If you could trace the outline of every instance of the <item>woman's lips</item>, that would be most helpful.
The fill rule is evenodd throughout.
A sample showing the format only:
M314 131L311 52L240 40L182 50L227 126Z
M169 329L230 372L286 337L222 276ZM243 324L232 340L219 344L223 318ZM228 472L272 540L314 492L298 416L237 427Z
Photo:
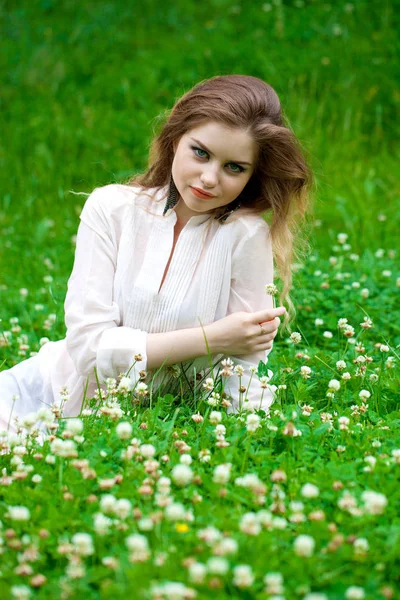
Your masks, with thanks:
M190 186L191 191L192 189L193 194L200 198L205 199L214 197L213 195L207 194L201 192L197 189Z

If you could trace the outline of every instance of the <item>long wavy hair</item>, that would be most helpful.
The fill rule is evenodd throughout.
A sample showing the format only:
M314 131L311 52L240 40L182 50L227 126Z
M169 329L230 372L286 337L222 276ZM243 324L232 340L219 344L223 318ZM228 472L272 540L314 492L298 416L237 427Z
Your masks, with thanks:
M245 214L261 215L269 224L275 265L281 280L279 299L280 304L287 304L287 310L282 329L290 329L289 324L295 314L295 309L290 297L292 281L293 264L308 250L305 235L301 235L301 227L310 204L311 189L314 182L312 172L306 161L305 152L292 130L286 117L282 111L278 95L272 87L259 78L246 75L224 75L214 77L200 82L176 101L175 105L158 117L163 127L150 144L148 171L130 178L126 183L130 185L138 185L145 189L166 186L170 183L175 143L188 131L206 122L213 121L229 127L242 129L252 136L258 148L258 159L254 172L239 196L231 203L233 209L240 201L240 208L232 214L234 220ZM219 207L214 210L217 218L227 207Z

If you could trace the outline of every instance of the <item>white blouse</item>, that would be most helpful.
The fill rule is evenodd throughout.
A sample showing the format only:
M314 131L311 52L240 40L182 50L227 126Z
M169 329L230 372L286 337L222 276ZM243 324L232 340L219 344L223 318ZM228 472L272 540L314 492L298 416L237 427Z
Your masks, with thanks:
M35 358L43 381L42 398L47 403L59 398L61 388L66 386L70 397L64 408L64 415L71 416L79 415L86 383L86 397L92 397L97 387L94 371L96 365L100 382L128 371L134 362L134 354L142 354L142 360L131 369L130 377L136 382L142 369L147 371L146 383L151 383L154 373L147 370L146 340L148 334L204 326L237 311L254 312L272 307L272 298L265 293L265 284L273 282L273 257L268 225L261 216L245 216L220 224L211 214L192 216L180 233L169 268L160 293L158 292L173 245L176 214L172 208L163 216L168 187L145 190L133 186L112 184L95 189L87 199L80 216L73 270L69 279L65 305L66 339L45 344ZM250 374L248 367L267 360L268 350L248 355L230 357L235 364L241 364L246 370L240 381L246 388L251 380L247 395L251 408L259 408L263 390L262 408L267 409L273 401L273 395L269 389L262 390L257 374ZM233 412L239 407L239 377L235 374L226 379L225 390L231 398ZM181 364L197 372L210 368L208 356ZM163 367L153 381L154 390L167 368ZM213 357L214 364L222 358L221 354Z

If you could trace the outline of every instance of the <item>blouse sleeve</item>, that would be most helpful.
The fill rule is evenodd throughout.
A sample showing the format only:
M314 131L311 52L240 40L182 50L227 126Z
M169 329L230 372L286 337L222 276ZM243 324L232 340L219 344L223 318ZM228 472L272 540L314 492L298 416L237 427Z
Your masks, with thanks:
M147 360L146 351L147 332L120 325L121 321L120 309L113 296L114 280L117 260L118 244L112 218L110 214L110 207L113 201L113 194L117 193L114 185L95 189L87 199L80 217L81 221L78 229L73 269L70 277L64 307L65 311L66 337L67 348L78 374L95 380L94 367L96 366L100 384L108 377L116 377L121 373L128 371L135 361L134 356L139 353L143 359L136 362L130 373L131 379L135 381L139 378L138 371L146 369Z
M273 260L272 245L268 225L263 219L259 219L256 225L252 226L237 246L232 257L232 273L230 294L228 304L227 315L240 311L253 312L273 308L272 296L266 294L265 289L266 283L273 283ZM234 412L239 408L240 396L242 399L242 406L251 410L257 410L261 408L267 412L274 399L271 390L261 388L260 382L256 373L252 374L249 370L250 366L258 367L259 361L267 362L270 349L269 350L257 352L250 354L230 357L235 365L241 365L245 373L240 377L236 374L226 378L224 391L233 399L232 408ZM241 394L239 390L240 385L246 388L247 392ZM269 377L273 373L269 371Z

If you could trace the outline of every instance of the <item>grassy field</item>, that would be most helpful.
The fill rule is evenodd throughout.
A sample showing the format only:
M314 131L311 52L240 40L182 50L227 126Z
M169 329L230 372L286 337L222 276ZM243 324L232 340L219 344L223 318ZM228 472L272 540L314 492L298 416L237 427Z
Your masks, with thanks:
M151 410L141 405L137 391L124 392L119 380L106 399L90 402L79 420L62 420L56 429L52 412L39 415L55 436L41 446L31 437L10 439L11 453L0 457L0 586L1 598L141 598L160 599L201 598L338 600L398 598L400 585L399 386L400 311L399 226L399 11L395 2L349 2L285 1L238 3L221 0L160 2L22 0L15 4L0 0L0 67L3 74L0 95L0 226L2 245L0 256L0 365L6 369L37 352L44 338L57 341L65 336L63 304L74 255L74 240L84 200L74 192L90 192L97 186L123 181L146 168L149 142L160 126L158 117L198 81L218 74L241 73L262 77L278 91L286 116L308 155L316 180L309 255L295 267L293 297L298 313L293 329L302 335L297 345L286 335L276 340L268 365L274 373L276 400L269 415L229 415L209 398L222 392L224 381L217 374L211 387L200 384L196 400L170 392L154 400Z

